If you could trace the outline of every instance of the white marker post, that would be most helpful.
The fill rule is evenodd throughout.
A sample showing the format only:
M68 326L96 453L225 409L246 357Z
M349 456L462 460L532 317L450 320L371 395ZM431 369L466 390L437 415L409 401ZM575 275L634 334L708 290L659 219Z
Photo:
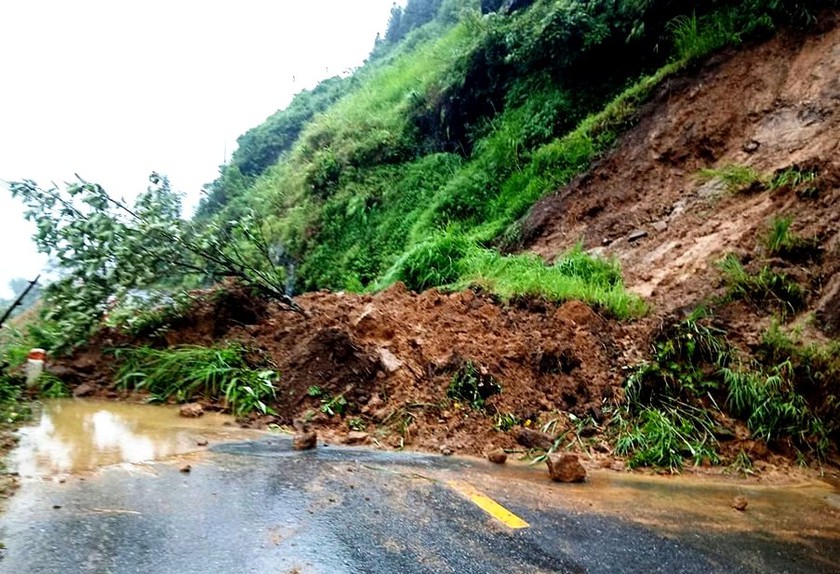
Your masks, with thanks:
M26 368L26 384L27 388L31 388L35 387L39 378L43 372L46 358L46 353L44 349L34 348L28 353Z

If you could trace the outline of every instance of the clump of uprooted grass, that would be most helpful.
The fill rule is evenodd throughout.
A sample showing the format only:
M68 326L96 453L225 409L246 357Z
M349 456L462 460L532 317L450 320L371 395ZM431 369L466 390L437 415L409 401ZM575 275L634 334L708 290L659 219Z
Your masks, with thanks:
M228 344L222 347L183 346L161 349L146 347L119 348L114 351L119 367L116 380L119 387L149 392L155 400L185 402L201 399L215 401L222 400L234 415L243 416L255 411L265 414L271 411L266 403L275 397L275 384L279 375L273 369L254 369L246 359L246 349L239 344Z
M504 255L493 249L484 248L455 230L437 234L433 240L421 244L400 260L386 277L387 282L400 280L417 292L435 285L458 290L477 286L505 301L517 298L537 298L552 302L579 300L596 307L617 318L624 319L643 315L647 309L643 299L625 289L619 265L616 261L604 259L586 254L579 245L550 265L534 254Z

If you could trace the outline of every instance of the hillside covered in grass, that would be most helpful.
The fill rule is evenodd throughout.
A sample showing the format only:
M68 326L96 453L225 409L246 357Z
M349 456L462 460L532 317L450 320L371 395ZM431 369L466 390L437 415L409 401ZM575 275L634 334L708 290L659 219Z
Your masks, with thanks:
M620 288L620 277L590 290L572 285L557 286L575 265L551 266L502 254L520 241L520 221L536 201L572 180L613 144L657 86L716 50L766 38L779 26L809 25L820 4L763 0L751 2L678 2L661 0L494 2L410 0L404 9L395 8L386 38L379 40L367 63L350 77L329 79L313 90L299 94L291 104L239 138L239 148L208 190L196 220L232 221L253 210L270 241L280 247L299 292L321 289L360 291L380 289L400 279L417 291L434 286L476 283L503 294L542 294L554 299L581 298L625 316L640 312L643 304L609 293ZM514 285L515 278L530 274L541 279Z

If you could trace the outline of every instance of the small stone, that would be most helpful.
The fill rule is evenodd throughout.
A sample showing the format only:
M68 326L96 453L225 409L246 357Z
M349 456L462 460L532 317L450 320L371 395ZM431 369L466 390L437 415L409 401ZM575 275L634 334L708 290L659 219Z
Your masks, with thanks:
M586 478L586 471L581 464L577 455L573 454L567 454L553 453L548 456L547 463L550 476L553 481L567 483L583 482Z
M385 371L389 373L393 373L401 368L403 364L392 352L385 348L380 348L379 353L380 363Z
M653 229L658 232L663 232L667 230L668 226L668 224L664 221L658 221L654 223L653 224Z
M731 504L732 508L738 511L742 512L746 510L748 505L748 501L746 497L738 495L734 498Z
M391 410L387 407L383 407L378 409L373 412L372 417L375 421L380 423L384 421L391 415Z
M554 445L554 438L546 433L522 427L517 430L515 436L515 440L521 445L527 448L536 448L548 451Z
M95 392L95 388L87 383L83 383L74 389L73 396L78 398L83 397L89 396Z
M760 142L752 139L747 142L742 147L743 151L750 154L756 152L760 146Z
M619 472L624 472L626 469L626 462L619 460L615 460L610 463L609 468L614 471Z
M440 447L440 451L442 455L446 456L450 456L454 453L450 447L443 445L445 446Z
M489 452L487 455L488 460L493 463L498 464L504 464L507 459L507 454L502 448L498 448Z
M643 238L647 236L648 234L645 230L637 229L630 233L628 237L628 242L633 242Z
M191 465L189 464L183 464L178 470L182 473L187 474L191 472Z
M300 451L314 449L317 444L317 434L314 430L310 432L302 432L295 435L294 434L292 446L294 450Z
M369 434L365 432L359 431L350 431L344 440L345 444L352 445L363 444L367 442L369 438Z
M185 404L180 407L179 413L181 417L190 418L197 418L203 416L204 410L201 404L197 403L188 403L190 404Z
M200 439L196 441L196 445L201 447L205 447L208 446L209 442L207 439Z

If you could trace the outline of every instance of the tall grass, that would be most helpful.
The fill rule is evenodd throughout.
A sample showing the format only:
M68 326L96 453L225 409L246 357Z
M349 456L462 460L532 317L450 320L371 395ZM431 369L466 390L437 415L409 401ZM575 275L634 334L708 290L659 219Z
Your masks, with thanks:
M277 376L276 371L269 369L253 369L246 360L246 349L235 343L223 347L211 348L195 346L186 346L158 349L146 347L115 348L114 353L119 365L116 380L117 386L149 392L155 400L184 402L201 399L214 401L222 400L235 415L240 416L255 411L265 414L271 412L267 402L275 397Z

